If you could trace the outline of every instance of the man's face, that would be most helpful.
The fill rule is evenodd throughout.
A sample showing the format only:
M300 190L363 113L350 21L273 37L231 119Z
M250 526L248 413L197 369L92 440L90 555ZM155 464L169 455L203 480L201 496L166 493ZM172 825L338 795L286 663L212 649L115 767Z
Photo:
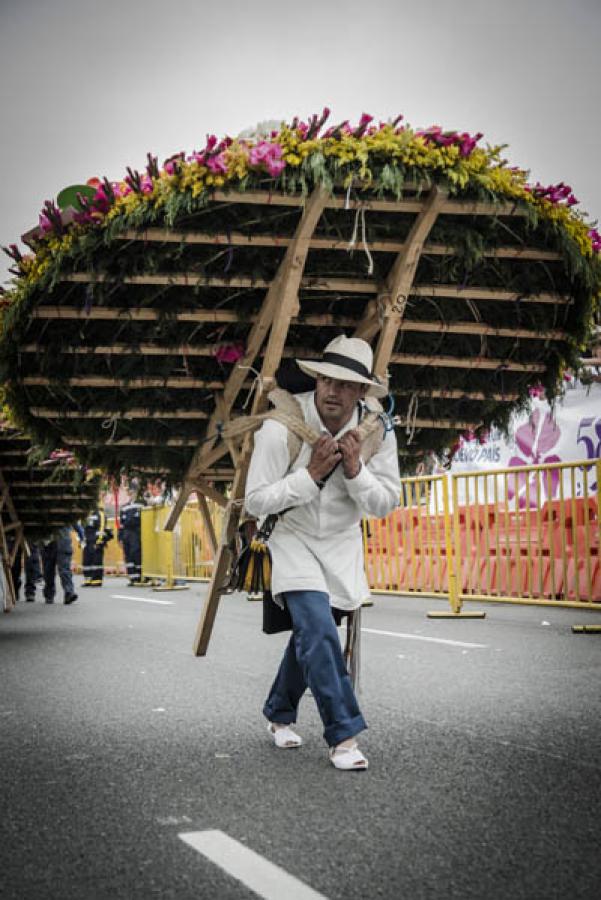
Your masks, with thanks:
M323 421L331 431L333 426L336 431L343 427L350 419L358 401L364 397L367 389L367 385L355 382L339 380L323 376L317 376L316 380L315 401L317 409Z

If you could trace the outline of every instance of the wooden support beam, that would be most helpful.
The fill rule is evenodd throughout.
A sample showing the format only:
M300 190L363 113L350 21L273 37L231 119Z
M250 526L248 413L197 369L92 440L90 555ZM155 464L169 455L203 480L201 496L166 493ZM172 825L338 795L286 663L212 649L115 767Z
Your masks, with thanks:
M206 498L203 494L198 494L198 504L202 519L209 541L214 557L217 553L218 549L218 543L210 512Z
M245 356L233 370L223 391L223 402L218 413L217 408L209 423L206 436L216 434L217 422L226 420L266 337L273 325L276 309L281 316L282 296L294 260L302 257L299 280L296 288L297 292L309 247L308 241L315 228L322 211L325 192L320 187L310 198L297 229L293 243L289 245L247 340ZM188 495L193 488L193 480L227 452L227 446L222 445L217 448L212 448L205 443L195 454L191 462L177 502L165 526L168 531L173 528ZM293 309L293 314L298 310L298 298ZM265 355L262 368L265 368Z
M228 501L224 494L213 487L209 483L205 478L197 477L195 484L195 490L200 499L200 496L207 497L223 508L227 508Z
M251 414L255 414L263 410L267 405L266 392L280 362L291 319L297 312L299 303L298 298L302 275L309 250L309 243L323 211L328 196L323 186L315 189L308 201L293 244L289 247L281 273L279 301L274 313L261 371L261 378L254 396ZM226 513L220 544L216 557L211 581L194 641L194 652L197 656L206 654L226 574L230 567L232 558L232 544L239 520L244 495L247 472L253 445L252 435L247 434L243 442L240 458L231 492L231 502Z
M447 198L446 192L434 185L411 229L403 251L398 255L388 276L383 290L378 294L378 304L382 312L383 322L381 326L377 317L373 323L373 329L381 328L374 356L374 373L382 380L386 380L388 366L400 323L403 319L408 299L424 244ZM369 341L373 336L371 329L364 335L359 328L357 334Z

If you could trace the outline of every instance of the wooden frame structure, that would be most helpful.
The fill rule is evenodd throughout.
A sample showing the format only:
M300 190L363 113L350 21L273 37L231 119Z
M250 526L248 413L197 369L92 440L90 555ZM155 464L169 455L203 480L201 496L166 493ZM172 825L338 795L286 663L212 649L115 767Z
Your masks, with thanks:
M49 535L55 530L85 516L95 504L97 494L97 483L84 483L75 488L67 468L59 474L54 465L48 466L32 463L30 456L33 449L31 439L19 430L0 423L0 550L8 592L5 602L5 611L12 611L16 599L11 568L20 549L29 555L29 542ZM9 549L8 535L14 538Z
M2 562L3 578L8 592L4 598L4 612L9 612L15 607L16 595L12 575L12 568L20 548L25 549L24 531L22 522L19 518L10 494L9 486L0 469L0 555ZM8 544L7 535L12 531L14 539L10 549Z
M208 527L207 497L227 508L222 536L209 538L218 545L214 573L194 644L196 654L206 653L240 515L253 439L222 440L222 429L233 417L263 411L280 365L295 358L314 358L340 330L372 342L376 374L390 377L404 459L447 446L464 430L474 431L506 417L534 383L555 378L572 342L579 315L574 286L565 273L565 256L546 230L531 228L523 205L452 198L444 184L406 182L400 200L374 196L367 187L315 187L309 197L266 189L213 191L204 206L174 224L116 231L89 264L69 264L56 273L51 289L32 302L17 342L10 388L22 391L33 429L79 451L91 465L165 474L182 487L166 527L172 530L189 495L194 492ZM237 363L220 364L216 352L221 345L241 347ZM474 236L479 247L478 263L469 263ZM351 254L350 234L362 233ZM232 483L227 498L222 489L224 482Z

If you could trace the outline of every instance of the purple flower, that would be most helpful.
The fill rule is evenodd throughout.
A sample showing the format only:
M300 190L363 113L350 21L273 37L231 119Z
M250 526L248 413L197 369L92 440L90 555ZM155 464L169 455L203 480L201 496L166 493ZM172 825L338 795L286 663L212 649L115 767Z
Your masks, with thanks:
M206 161L206 166L213 174L225 174L227 171L227 165L224 152L221 152L210 157Z
M542 419L542 411L536 408L526 423L517 429L515 437L516 443L523 456L513 456L508 463L509 467L538 465L560 462L560 456L548 453L559 442L561 430L554 421L550 413L546 413ZM508 486L508 500L518 495L520 508L525 508L527 502L528 486L529 484L530 506L536 506L536 473L519 472ZM555 496L559 483L559 470L552 468L550 477L551 489L549 493L547 478L543 479L543 489L546 496Z

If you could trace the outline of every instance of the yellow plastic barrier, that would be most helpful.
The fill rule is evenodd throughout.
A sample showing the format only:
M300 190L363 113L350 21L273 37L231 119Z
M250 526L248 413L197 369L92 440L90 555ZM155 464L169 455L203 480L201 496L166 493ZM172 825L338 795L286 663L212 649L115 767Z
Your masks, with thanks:
M189 581L208 581L211 576L214 556L211 543L199 510L194 506L185 506L174 530L170 532L164 532L164 526L172 507L162 506L149 508L142 510L142 578L164 579L168 582L178 579ZM219 534L221 524L222 512L218 505L208 502L215 533Z

